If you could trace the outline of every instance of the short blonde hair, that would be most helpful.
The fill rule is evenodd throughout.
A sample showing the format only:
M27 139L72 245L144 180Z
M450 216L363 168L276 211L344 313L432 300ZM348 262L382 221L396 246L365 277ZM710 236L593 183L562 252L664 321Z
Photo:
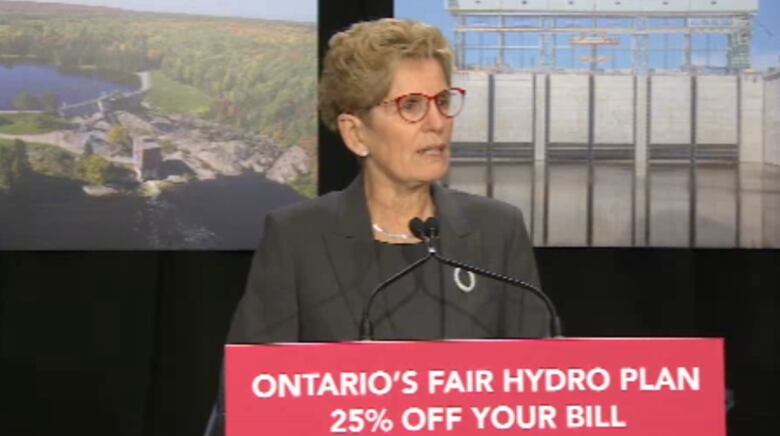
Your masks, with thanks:
M380 103L389 91L397 63L402 60L412 59L416 60L436 59L443 69L448 85L451 79L453 57L450 47L440 30L435 27L419 22L386 18L380 20L355 23L347 30L336 34L329 40L329 48L325 56L319 87L319 104L321 117L325 125L333 131L337 131L337 117L343 113L358 114Z

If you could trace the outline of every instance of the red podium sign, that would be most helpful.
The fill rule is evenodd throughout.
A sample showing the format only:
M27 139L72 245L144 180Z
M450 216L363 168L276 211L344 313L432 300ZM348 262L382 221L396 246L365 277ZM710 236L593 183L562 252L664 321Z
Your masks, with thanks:
M549 435L591 434L617 436L654 435L725 436L725 396L722 339L555 339L551 340L512 340L255 345L227 345L226 350L226 427L228 436L263 435L391 434L492 435L527 432Z

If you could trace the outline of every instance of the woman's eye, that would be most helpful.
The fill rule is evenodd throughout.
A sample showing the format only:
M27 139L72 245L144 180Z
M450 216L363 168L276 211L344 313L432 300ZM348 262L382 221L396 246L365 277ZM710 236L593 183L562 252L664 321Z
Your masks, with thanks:
M402 109L408 111L412 111L417 110L420 106L420 100L416 98L407 98L402 101L401 105Z

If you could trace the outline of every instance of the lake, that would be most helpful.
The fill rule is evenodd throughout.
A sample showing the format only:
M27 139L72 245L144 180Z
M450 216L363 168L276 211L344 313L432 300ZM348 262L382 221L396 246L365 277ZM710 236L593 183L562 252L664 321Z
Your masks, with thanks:
M61 103L72 104L97 98L102 95L117 92L126 92L134 90L134 87L117 83L98 77L97 73L92 74L61 72L55 66L39 64L23 63L19 64L5 65L0 64L0 111L14 110L13 103L14 98L21 92L26 91L38 97L48 93L53 93L59 96Z

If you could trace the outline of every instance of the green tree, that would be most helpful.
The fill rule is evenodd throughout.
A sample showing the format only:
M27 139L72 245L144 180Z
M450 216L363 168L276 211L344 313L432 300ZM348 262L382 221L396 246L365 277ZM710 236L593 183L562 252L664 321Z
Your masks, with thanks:
M132 143L132 139L130 135L128 130L124 127L120 126L116 126L109 131L107 135L107 140L111 145L130 146Z
M11 189L14 183L30 172L30 167L27 155L27 145L24 141L17 139L12 144L7 144L0 143L0 192L7 191Z
M103 184L110 180L112 173L112 166L109 161L96 154L91 154L80 159L77 166L77 172L80 178L89 184L98 185Z
M36 114L34 119L34 123L40 133L52 131L65 128L69 125L64 120L53 114Z
M30 165L28 160L27 147L26 142L20 139L15 139L13 145L13 152L14 158L12 162L11 171L15 178L19 178L30 173Z
M44 111L52 113L56 113L58 111L60 104L60 98L57 94L52 92L48 92L41 97L40 102L42 107Z
M31 93L25 91L18 93L13 102L13 107L18 110L21 111L40 110L42 106L41 101Z
M11 148L7 146L0 142L0 193L6 192L10 189L12 182L12 177L10 169L12 157Z

